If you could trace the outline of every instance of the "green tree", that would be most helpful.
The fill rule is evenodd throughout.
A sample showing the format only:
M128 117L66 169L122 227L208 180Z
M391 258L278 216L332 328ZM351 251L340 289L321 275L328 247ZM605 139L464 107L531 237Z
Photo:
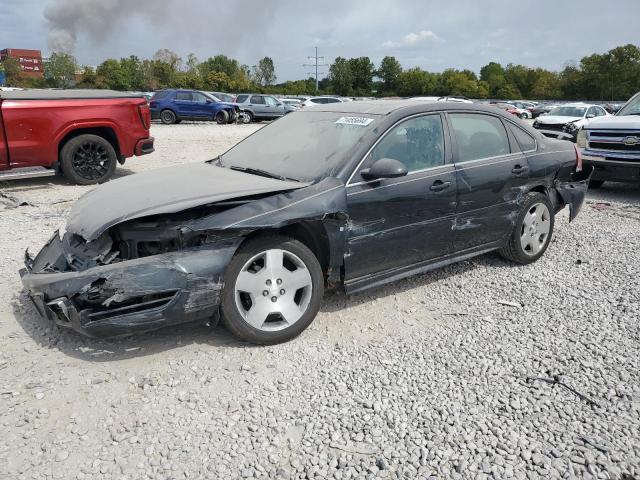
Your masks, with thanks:
M433 95L437 84L437 76L433 74L416 67L402 72L397 76L397 94L403 96L426 96Z
M18 87L23 86L25 80L22 74L22 69L18 60L10 58L6 58L0 65L0 66L5 73L6 81L7 86Z
M97 85L101 88L107 88L115 90L126 90L130 88L127 80L127 76L123 70L119 61L114 59L107 59L97 67L96 73L97 79Z
M488 95L495 98L497 97L497 92L503 88L506 82L505 75L505 71L501 64L496 62L491 62L480 69L480 80L486 82L488 90Z
M275 68L273 60L269 57L265 57L260 59L257 66L254 69L254 78L257 83L264 86L271 85L276 82Z
M51 55L45 67L45 77L51 82L53 86L60 88L69 88L75 84L75 75L77 68L77 63L75 58L70 54L54 52Z
M373 78L375 71L375 66L369 57L350 58L348 61L352 79L352 88L355 95L366 96L371 95Z
M95 70L89 66L85 66L82 71L82 74L79 82L76 86L79 88L96 88L97 82L97 78Z
M329 69L328 79L332 87L333 91L340 95L350 95L353 91L353 76L350 63L348 60L342 57L337 57Z
M198 59L196 55L192 53L189 53L187 57L186 66L188 71L190 72L194 72L198 73L199 60Z
M230 58L224 55L217 55L210 58L199 64L198 68L202 77L206 78L210 72L221 72L226 74L230 79L236 76L241 68L238 61Z
M126 87L124 88L131 90L144 90L144 74L141 60L136 56L132 55L131 57L120 59L120 66Z
M376 75L382 79L384 91L388 94L394 94L398 85L398 79L402 72L402 67L399 61L394 56L385 56L381 62Z
M159 49L154 55L153 59L156 61L165 63L169 65L171 69L175 71L179 70L182 65L182 59L174 52L168 49Z

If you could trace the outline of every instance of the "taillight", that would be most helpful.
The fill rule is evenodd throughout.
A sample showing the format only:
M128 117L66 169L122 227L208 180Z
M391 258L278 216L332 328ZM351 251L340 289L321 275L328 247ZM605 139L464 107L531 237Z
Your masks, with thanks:
M141 121L145 129L149 130L151 123L151 114L149 104L146 103L138 105L138 110L140 118Z
M583 168L583 162L582 153L580 149L577 145L574 144L574 148L576 153L576 166L575 171L577 172L581 172Z

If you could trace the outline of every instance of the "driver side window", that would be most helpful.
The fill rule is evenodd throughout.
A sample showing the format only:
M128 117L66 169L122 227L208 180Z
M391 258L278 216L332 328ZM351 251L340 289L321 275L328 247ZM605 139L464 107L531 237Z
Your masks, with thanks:
M409 119L393 127L373 149L371 155L371 163L383 158L391 158L399 161L404 164L409 173L433 167L444 165L445 161L444 150L444 135L441 117L438 113Z

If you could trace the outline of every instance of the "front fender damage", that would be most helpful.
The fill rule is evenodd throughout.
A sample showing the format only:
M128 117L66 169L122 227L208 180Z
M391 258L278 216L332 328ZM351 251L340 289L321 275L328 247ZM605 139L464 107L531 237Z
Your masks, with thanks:
M322 224L329 244L329 264L326 272L330 283L338 283L344 264L348 218L346 188L342 181L333 177L329 177L316 184L300 189L272 196L242 205L232 209L193 221L183 228L183 235L187 236L204 232L216 233L237 232L242 237L259 230L275 230L303 222L318 222Z

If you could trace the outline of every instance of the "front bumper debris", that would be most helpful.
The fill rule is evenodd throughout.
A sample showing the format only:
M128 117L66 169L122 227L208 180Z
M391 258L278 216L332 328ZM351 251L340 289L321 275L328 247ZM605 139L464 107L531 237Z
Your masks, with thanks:
M95 267L82 271L56 271L65 262L61 242L57 233L33 260L27 252L25 256L25 268L20 271L23 285L39 314L50 321L92 337L122 336L156 329L165 326L217 317L225 269L235 250L235 245L210 245L199 249L157 255Z

